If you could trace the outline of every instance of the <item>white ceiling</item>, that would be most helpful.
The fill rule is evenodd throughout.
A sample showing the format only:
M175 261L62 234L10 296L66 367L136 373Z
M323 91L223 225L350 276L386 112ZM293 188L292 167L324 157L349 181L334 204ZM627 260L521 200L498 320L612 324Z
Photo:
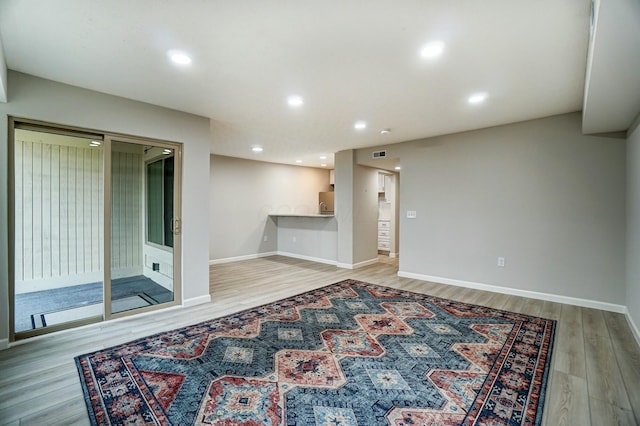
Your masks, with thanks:
M333 163L334 151L392 143L582 110L589 35L590 0L540 0L536 1L472 0L441 1L427 0L332 0L316 1L294 0L163 0L0 0L0 30L8 68L36 76L205 116L212 119L212 153L293 164L297 158L310 167ZM442 57L428 61L419 55L422 45L435 39L446 43ZM194 61L189 66L177 67L166 58L168 49L188 51ZM488 100L482 105L468 105L467 96L478 91L488 92ZM293 93L304 97L303 107L290 109L285 100ZM366 120L370 126L363 131L355 131L352 124L357 120ZM253 154L250 149L255 143L265 147L261 154ZM378 133L383 127L392 129L388 136Z

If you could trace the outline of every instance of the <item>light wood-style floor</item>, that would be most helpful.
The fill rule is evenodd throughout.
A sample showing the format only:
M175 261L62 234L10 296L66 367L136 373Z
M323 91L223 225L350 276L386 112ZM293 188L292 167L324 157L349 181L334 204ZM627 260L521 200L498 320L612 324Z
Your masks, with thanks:
M545 426L564 425L638 425L640 421L640 352L623 315L591 309L444 285L397 277L397 264L392 259L381 257L381 263L352 271L321 264L278 256L212 266L210 270L210 287L213 303L187 308L178 308L152 314L99 324L32 339L0 353L0 425L85 425L89 423L73 356L119 344L154 333L225 315L349 278L516 312L556 319L558 323L550 380L545 407Z

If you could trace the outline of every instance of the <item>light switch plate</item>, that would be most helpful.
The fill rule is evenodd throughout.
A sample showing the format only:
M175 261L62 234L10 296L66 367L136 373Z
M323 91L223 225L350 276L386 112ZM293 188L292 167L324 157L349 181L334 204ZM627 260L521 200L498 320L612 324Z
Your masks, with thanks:
M412 219L417 218L417 212L415 211L407 211L407 213L406 217Z

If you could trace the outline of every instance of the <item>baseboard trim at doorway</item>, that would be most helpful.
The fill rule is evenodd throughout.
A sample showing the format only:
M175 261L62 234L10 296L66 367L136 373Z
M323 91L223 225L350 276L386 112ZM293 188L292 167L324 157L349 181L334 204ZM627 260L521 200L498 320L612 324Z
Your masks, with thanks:
M337 263L337 267L345 269L349 269L351 270L363 267L370 265L375 264L379 261L377 257L375 259L371 259L356 263L355 264Z
M183 307L187 307L194 306L211 302L211 296L209 295L204 295L202 296L185 299L183 301Z

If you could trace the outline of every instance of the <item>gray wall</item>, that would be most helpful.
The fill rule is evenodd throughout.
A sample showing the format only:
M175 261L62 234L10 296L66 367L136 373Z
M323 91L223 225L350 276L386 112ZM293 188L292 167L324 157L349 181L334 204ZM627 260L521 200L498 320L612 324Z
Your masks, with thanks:
M640 114L636 120L635 125L630 128L627 140L627 235L626 304L630 315L635 325L637 333L640 326Z
M318 192L329 190L329 170L277 164L211 155L209 194L211 207L209 241L209 251L210 261L277 251L277 235L275 221L267 217L272 213L318 213Z
M377 170L372 168L360 166L355 163L356 153L353 149L335 153L335 168L336 214L338 234L337 265L341 267L350 268L364 262L377 260L377 239L378 185Z
M7 115L124 134L175 141L184 143L183 200L183 263L182 267L183 299L187 299L208 296L208 276L207 239L200 236L207 233L209 224L208 218L209 212L208 200L203 200L202 195L208 193L209 120L201 117L57 83L9 71L9 103L0 104L0 114L4 117L0 122L0 202L0 257L0 340L8 338L8 279L7 275L8 259L7 220Z
M400 174L400 271L411 273L620 304L625 303L625 140L582 135L580 113L574 113L497 127L387 146L388 158L400 158L402 167ZM373 149L358 150L357 159L370 159ZM417 219L406 219L406 210L417 210ZM497 267L497 256L506 257L506 268Z
M354 247L353 264L375 260L377 259L377 236L378 214L378 170L368 167L360 166L356 166L354 176L353 200L354 240ZM339 232L343 231L339 228Z
M335 171L335 212L337 223L337 227L340 231L337 237L337 259L338 265L344 266L354 264L354 192L355 180L354 176L355 172L355 150L346 150L335 153L334 157Z
M0 37L0 102L6 102L7 100L8 85L7 84L7 73L8 73L6 64L6 60L4 54L4 49L2 40Z
M295 257L299 257L325 263L335 264L337 259L337 221L334 217L314 218L288 217L277 217L277 249L279 253Z

